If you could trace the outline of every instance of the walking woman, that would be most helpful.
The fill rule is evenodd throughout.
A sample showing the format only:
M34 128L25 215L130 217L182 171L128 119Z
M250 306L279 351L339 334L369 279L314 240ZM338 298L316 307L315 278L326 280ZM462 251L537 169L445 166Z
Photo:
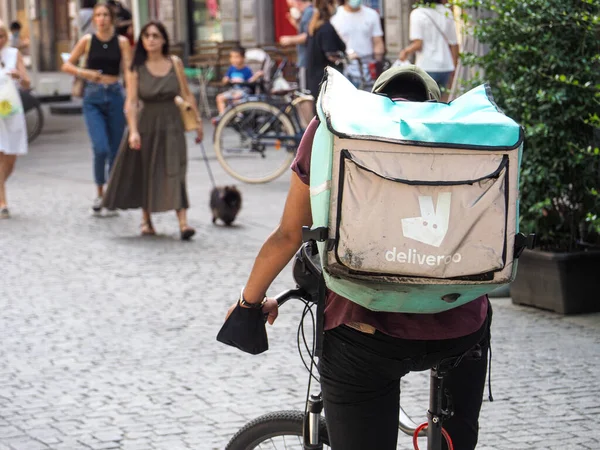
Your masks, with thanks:
M156 234L151 218L151 213L175 210L178 218L181 240L189 240L196 232L187 224L187 211L189 204L186 184L187 150L184 127L180 111L175 102L175 97L179 95L191 104L197 117L197 143L203 140L203 130L200 115L183 73L184 68L180 59L169 55L169 39L163 23L151 21L142 28L135 50L127 85L126 113L129 131L128 139L123 140L108 187L103 206L109 209L124 209L143 208L141 234L145 236ZM139 99L144 103L138 112Z
M9 47L9 31L4 23L0 21L0 150L0 219L6 219L10 217L7 201L5 183L13 171L17 156L26 154L28 149L26 125L21 103L18 93L18 85L24 89L29 89L30 81L21 54L17 48Z
M308 34L306 56L307 87L311 94L316 99L319 93L319 86L324 74L325 67L330 66L337 67L336 62L340 58L335 54L346 51L346 46L335 30L330 21L336 10L336 6L333 0L316 0L314 6L315 10L308 28Z
M120 72L127 72L131 59L131 48L126 38L116 34L114 24L114 12L105 4L97 4L93 10L93 20L95 33L83 36L75 46L68 61L62 67L62 71L86 80L86 84L84 89L83 110L85 121L92 144L94 157L94 177L97 188L96 196L92 208L95 215L101 215L102 201L107 174L111 169L125 129L123 86L120 82ZM78 68L77 63L83 56L86 61L85 68Z

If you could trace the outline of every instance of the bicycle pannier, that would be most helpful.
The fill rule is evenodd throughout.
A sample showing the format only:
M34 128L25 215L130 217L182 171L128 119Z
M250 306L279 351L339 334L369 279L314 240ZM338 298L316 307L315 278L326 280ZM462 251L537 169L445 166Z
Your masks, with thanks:
M329 289L367 308L378 311L413 313L437 313L466 303L514 279L521 242L516 238L518 231L518 186L523 137L520 126L501 112L494 103L488 85L479 86L449 104L428 102L396 102L386 97L358 90L339 72L328 67L317 104L320 123L314 139L311 162L310 190L313 219L313 235L320 236L317 240L326 283Z

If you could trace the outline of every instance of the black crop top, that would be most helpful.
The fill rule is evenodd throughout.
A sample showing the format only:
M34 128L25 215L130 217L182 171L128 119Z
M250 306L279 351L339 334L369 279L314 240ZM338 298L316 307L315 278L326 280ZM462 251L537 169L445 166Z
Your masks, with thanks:
M87 68L100 71L105 75L114 75L118 76L120 72L121 60L122 58L118 35L116 33L109 41L105 42L100 40L92 33L91 43L87 59Z

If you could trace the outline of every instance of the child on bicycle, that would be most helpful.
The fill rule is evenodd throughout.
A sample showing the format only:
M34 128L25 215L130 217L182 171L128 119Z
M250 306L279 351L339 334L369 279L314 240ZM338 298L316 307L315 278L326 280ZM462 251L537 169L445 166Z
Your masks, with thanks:
M230 61L231 65L222 81L224 85L230 84L231 88L224 92L217 95L216 99L217 109L220 117L225 110L228 102L238 102L243 99L253 91L249 84L254 83L263 75L262 71L253 72L246 64L245 57L245 49L242 47L236 47L230 51Z

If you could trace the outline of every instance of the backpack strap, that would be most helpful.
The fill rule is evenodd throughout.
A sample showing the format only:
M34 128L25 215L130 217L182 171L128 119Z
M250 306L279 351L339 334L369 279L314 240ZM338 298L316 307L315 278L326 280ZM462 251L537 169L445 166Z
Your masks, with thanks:
M184 74L183 74L180 66L179 65L179 59L176 55L171 55L170 58L174 67L178 81L180 90L180 95L183 99L184 97L184 82L185 82L184 78Z
M93 13L92 16L90 16L86 22L82 25L81 30L83 30L87 29L90 25L93 19Z
M435 21L429 14L429 13L424 10L423 12L425 15L431 22L438 31L443 37L447 44L448 45L450 46L449 40L445 33L442 30Z
M318 299L316 317L316 324L315 347L315 357L322 357L324 336L324 317L326 298L326 284L323 273L319 278L318 291Z
M79 67L83 69L87 64L87 62L93 38L93 34L88 34L83 37L87 39L83 56L80 59Z

